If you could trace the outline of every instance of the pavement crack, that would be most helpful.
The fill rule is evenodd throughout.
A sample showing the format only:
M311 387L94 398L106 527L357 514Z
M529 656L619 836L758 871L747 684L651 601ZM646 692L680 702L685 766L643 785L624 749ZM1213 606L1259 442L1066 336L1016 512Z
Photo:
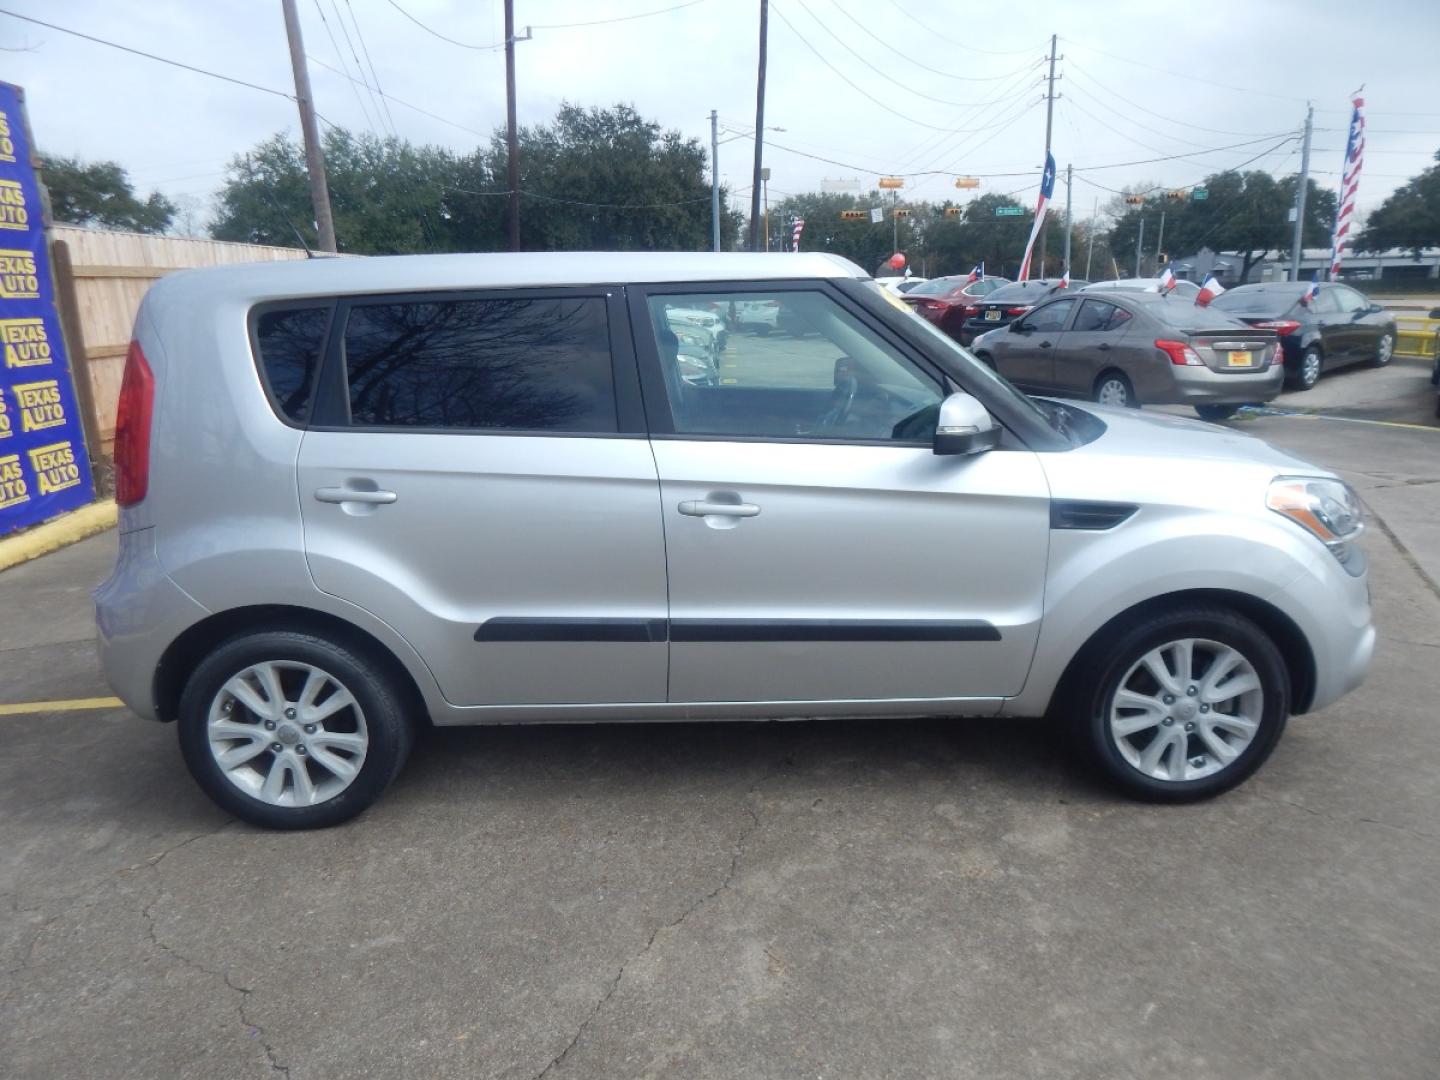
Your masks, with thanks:
M1395 824L1368 817L1349 818L1323 811L1289 799L1266 795L1256 795L1260 800L1290 807L1304 812L1310 815L1340 824L1356 824L1371 825L1404 833L1429 841L1440 840L1440 836L1422 831L1408 826Z
M761 826L760 818L747 801L740 805L749 819L733 840L729 866L718 884L692 901L678 916L654 928L642 948L622 963L603 993L577 1028L565 1047L535 1075L534 1080L542 1080L563 1063L580 1042L591 1025L623 983L627 971L650 952L662 933L679 928L696 912L731 888L749 837ZM748 801L760 783L758 779L747 791L745 797Z
M1409 549L1371 504L1361 497L1361 501L1374 523L1394 547L1401 558L1435 597L1440 599L1440 585L1424 568Z
M193 835L139 862L116 871L117 874L125 874L148 868L156 868L170 855L198 841L217 835L236 823L236 819L230 819L216 828Z

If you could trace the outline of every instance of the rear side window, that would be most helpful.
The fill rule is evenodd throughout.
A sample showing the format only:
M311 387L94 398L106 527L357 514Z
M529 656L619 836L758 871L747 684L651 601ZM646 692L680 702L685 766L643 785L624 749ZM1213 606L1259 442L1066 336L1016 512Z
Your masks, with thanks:
M265 311L256 318L256 343L266 383L275 405L284 416L295 423L304 423L308 418L315 376L323 354L330 311L329 306Z
M343 336L352 425L368 427L605 433L618 431L606 306L602 297L456 300L367 304L352 308Z
M1111 303L1085 298L1076 317L1073 329L1077 331L1107 331L1123 326L1131 317L1130 312Z

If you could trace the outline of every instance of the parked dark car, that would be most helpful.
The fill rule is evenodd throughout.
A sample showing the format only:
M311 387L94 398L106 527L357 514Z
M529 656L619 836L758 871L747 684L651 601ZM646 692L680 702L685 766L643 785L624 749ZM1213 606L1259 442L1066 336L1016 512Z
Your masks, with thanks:
M902 299L924 318L956 340L961 340L965 322L979 313L981 300L1011 282L1004 277L988 277L971 280L967 274L932 279L917 285L903 295Z
M1257 327L1272 330L1279 336L1284 354L1287 382L1303 391L1313 387L1323 371L1362 362L1382 367L1391 361L1397 336L1395 318L1381 306L1355 290L1340 284L1320 284L1318 294L1307 304L1301 302L1310 286L1303 282L1278 282L1239 286L1224 293L1210 305Z
M1437 388L1436 415L1440 419L1440 330L1436 331L1436 358L1431 375L1431 385ZM1429 318L1433 320L1440 320L1440 307L1430 311Z
M978 335L1009 324L1055 293L1066 288L1059 279L1035 279L1027 281L1011 283L993 291L983 298L975 313L964 322L959 339L963 345L970 343ZM1068 287L1073 290L1083 287L1088 282L1072 280Z
M1226 419L1242 404L1268 401L1281 391L1284 377L1275 334L1179 297L1112 289L1101 296L1084 293L1054 297L1006 326L980 336L971 347L975 354L1021 388L1040 393L1087 397L1105 404L1135 407L1141 404L1191 404L1204 420Z

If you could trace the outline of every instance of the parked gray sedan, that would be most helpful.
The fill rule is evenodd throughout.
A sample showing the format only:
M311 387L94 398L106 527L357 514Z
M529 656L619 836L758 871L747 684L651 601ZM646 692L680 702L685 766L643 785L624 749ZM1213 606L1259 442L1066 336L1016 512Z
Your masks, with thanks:
M1269 401L1281 391L1284 377L1283 359L1273 332L1252 327L1226 314L1176 296L1112 290L1101 297L1081 294L1051 299L1007 327L979 336L971 346L976 356L1028 391L1090 398L1101 403L1136 407L1142 404L1192 404L1204 420L1226 419L1242 404Z

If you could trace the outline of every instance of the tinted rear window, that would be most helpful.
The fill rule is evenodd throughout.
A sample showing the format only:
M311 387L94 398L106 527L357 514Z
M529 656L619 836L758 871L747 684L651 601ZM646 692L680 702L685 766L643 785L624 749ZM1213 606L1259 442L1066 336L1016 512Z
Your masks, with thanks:
M530 298L380 303L357 306L350 313L344 339L352 423L357 426L447 429L491 429L588 433L618 431L605 300L598 298Z
M1183 297L1172 296L1146 304L1143 310L1149 314L1175 328L1191 332L1233 329L1246 325L1231 313L1217 311L1218 301L1208 307L1202 307Z
M323 352L330 310L327 306L265 311L256 318L256 341L265 380L275 406L290 420L301 424L308 418L314 379Z
M907 295L918 296L926 295L933 296L939 296L964 287L968 280L963 277L947 277L933 279L919 284L908 290Z
M1212 302L1211 307L1244 316L1277 316L1287 313L1298 301L1305 289L1303 285L1287 287L1266 287L1235 289L1222 294Z

